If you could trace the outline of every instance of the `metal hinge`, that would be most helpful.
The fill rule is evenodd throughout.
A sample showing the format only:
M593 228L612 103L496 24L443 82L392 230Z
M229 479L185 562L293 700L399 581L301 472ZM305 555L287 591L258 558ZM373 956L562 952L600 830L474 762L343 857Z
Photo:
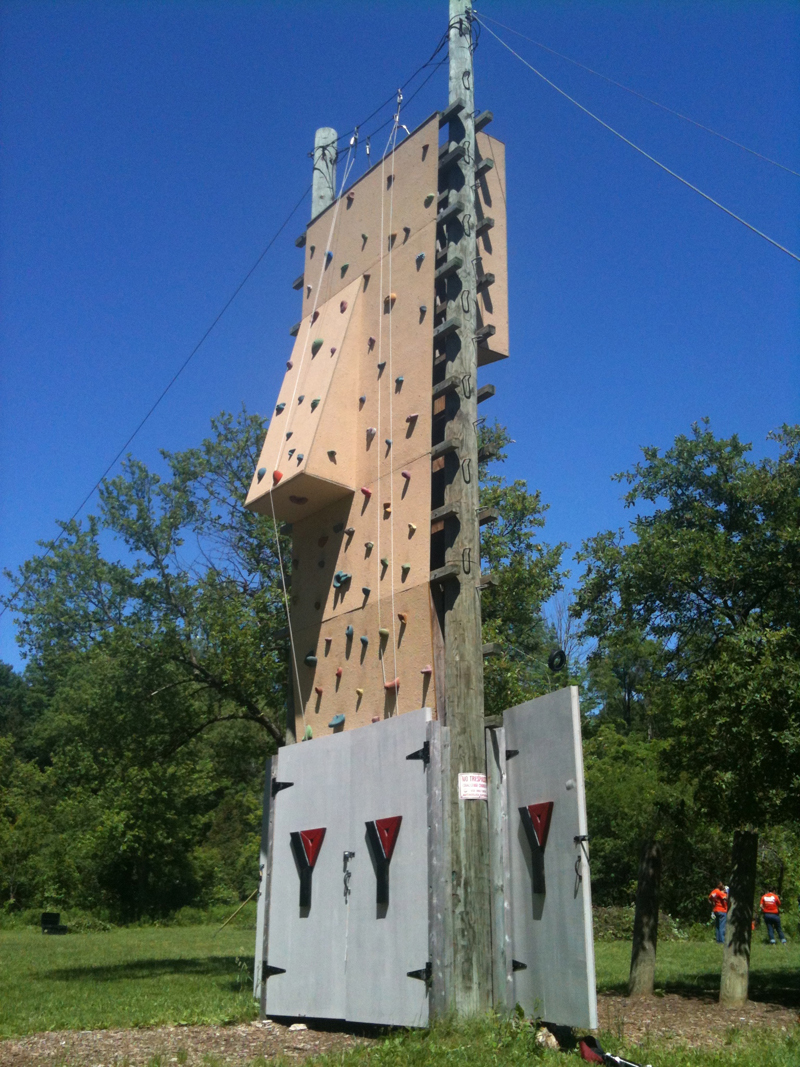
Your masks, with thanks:
M407 977L423 981L428 985L432 980L432 961L427 961L424 968L407 972Z
M527 969L527 964L524 963L515 959L512 959L512 971L518 971Z
M427 739L420 749L406 756L406 760L421 760L426 766L430 761L430 749L429 742Z
M271 966L266 961L262 961L262 981L266 981L271 976L279 974L286 973L285 969L279 967Z
M293 786L294 782L283 782L273 779L271 787L271 795L273 798L282 790Z

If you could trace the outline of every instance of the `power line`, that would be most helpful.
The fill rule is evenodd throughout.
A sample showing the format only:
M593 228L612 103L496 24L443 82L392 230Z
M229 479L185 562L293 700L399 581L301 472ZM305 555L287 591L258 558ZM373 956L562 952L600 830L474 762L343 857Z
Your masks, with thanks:
M524 65L571 103L617 137L660 168L729 216L798 262L800 262L799 256L754 226L658 160L577 101L524 59L488 26L483 26L490 34Z
M551 48L546 45L511 28L488 16L481 14L480 16L546 51L643 100L735 146L744 151L793 175L800 177L799 172L746 146L719 132L619 82L570 57Z
M71 523L76 519L90 499L153 414L172 387L217 325L295 214L311 190L309 185L239 284L146 413L85 496L45 552L41 558L44 559L51 554ZM29 578L26 578L0 610L0 619L28 584Z

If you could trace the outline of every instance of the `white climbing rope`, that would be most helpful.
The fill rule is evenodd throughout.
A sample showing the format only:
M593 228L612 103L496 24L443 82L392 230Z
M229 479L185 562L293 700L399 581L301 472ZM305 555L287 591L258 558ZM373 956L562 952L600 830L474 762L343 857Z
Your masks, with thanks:
M397 664L397 646L395 600L395 568L394 535L395 516L394 503L394 468L392 451L390 461L390 543L391 583L391 603L394 680L398 679ZM389 252L389 354L388 361L389 377L389 416L390 432L393 436L393 401L394 389L392 331L393 308L392 301L392 248ZM402 98L402 91L398 89L397 111L394 117L392 153L392 179L390 197L389 229L391 234L393 223L394 172L394 154L396 147ZM396 684L394 688L394 713L399 715L399 688Z

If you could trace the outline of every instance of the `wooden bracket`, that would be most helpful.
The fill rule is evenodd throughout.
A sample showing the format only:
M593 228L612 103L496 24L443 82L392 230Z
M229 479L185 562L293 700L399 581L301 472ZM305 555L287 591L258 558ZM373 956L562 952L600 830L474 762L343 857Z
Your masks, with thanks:
M485 507L478 510L478 517L479 525L483 525L500 520L500 513L498 509L490 507Z
M447 378L433 387L433 391L432 395L435 400L449 393L457 390L460 385L461 381L460 377L454 375Z
M457 451L458 445L455 440L447 439L432 447L431 452L431 459L434 460L439 458L449 453Z
M295 290L299 290L302 289L304 282L304 274L301 274L292 284L292 288Z
M441 128L448 123L466 107L466 102L460 98L449 104L447 108L440 112L439 119L439 127Z
M450 563L439 568L431 573L430 578L431 583L436 583L443 582L449 579L457 578L460 572L460 565L457 563Z
M483 590L491 586L495 587L499 585L499 580L496 574L489 572L491 573L482 574L480 579L479 588Z
M489 110L485 110L475 116L474 123L474 129L476 134L485 128L490 123L493 121L493 113Z
M496 392L495 386L491 384L486 384L478 389L477 396L477 403L479 404L488 399L492 398Z

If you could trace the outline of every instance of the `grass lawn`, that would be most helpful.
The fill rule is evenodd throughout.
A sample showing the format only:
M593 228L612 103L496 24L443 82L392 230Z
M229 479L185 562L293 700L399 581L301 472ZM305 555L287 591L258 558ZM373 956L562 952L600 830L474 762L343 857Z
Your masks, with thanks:
M163 1024L240 1022L256 1017L256 1008L250 993L254 931L243 927L216 932L212 926L133 928L48 938L31 929L0 931L0 1036L7 1037L45 1030L132 1027ZM335 1056L335 1062L315 1061L316 1067L486 1067L521 1067L534 1059L545 1067L566 1063L564 1053L544 1053L533 1044L530 1027L507 1021L481 1021L455 1027L440 1025L429 1031L393 1034L381 1044ZM646 1049L647 1061L658 1067L792 1067L800 1065L800 1037L793 1035L732 1034L719 1049L682 1051L656 1045ZM657 988L669 993L714 994L718 986L722 950L713 943L670 942L658 946ZM753 945L752 998L800 1007L800 945L771 948L757 943ZM596 945L599 992L624 992L631 948L622 942ZM643 1049L630 1048L629 1056L642 1063ZM609 1037L607 1048L625 1052ZM580 1062L572 1052L567 1058L576 1065Z
M252 973L255 931L245 928L227 928L216 934L213 926L123 928L106 932L45 936L33 929L0 931L0 1038L45 1030L132 1027L170 1023L220 1023L244 1021L257 1017L257 1008L252 998Z
M656 990L685 995L714 995L718 993L722 959L722 946L712 942L663 942L657 947ZM751 956L750 999L800 1008L800 943L771 947L754 939ZM596 943L596 975L598 992L624 993L627 989L631 947L627 942Z

